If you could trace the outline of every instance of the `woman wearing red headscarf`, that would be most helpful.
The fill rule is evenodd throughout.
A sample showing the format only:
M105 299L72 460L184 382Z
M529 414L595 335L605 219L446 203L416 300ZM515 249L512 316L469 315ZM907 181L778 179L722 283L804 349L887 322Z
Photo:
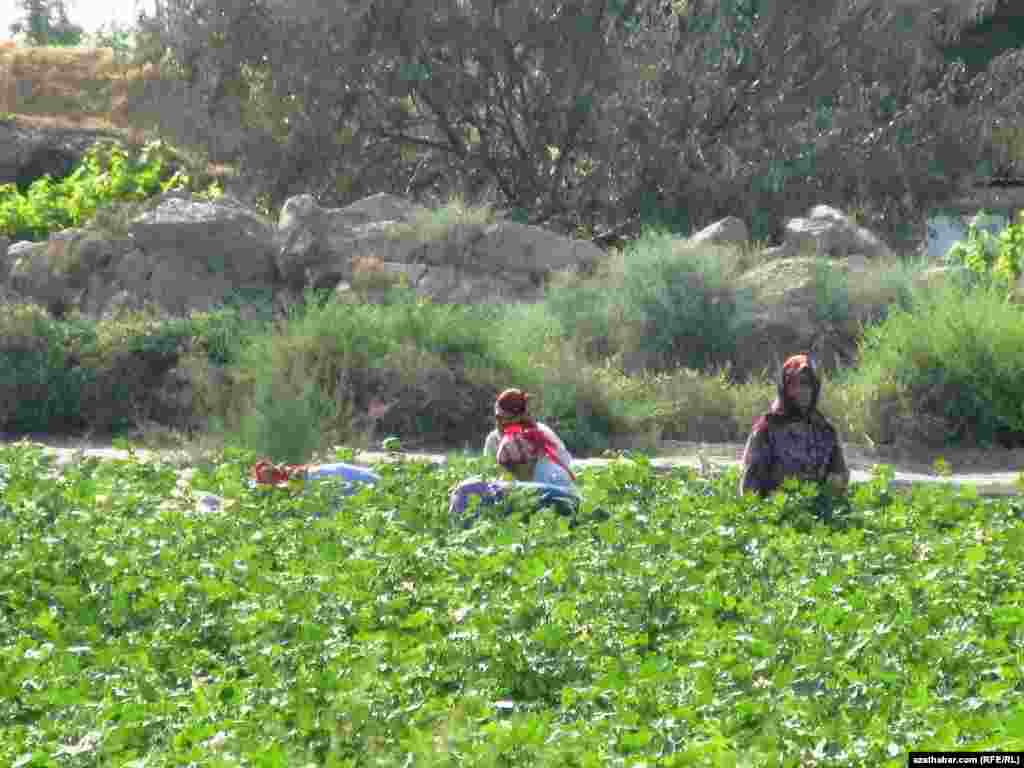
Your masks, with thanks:
M765 496L778 489L787 478L823 483L828 482L838 489L846 490L850 476L837 433L817 408L821 384L810 355L800 354L789 358L782 367L778 384L778 396L767 413L755 422L744 452L743 469L739 490L741 494L751 492Z
M494 410L496 428L486 437L484 455L497 457L503 438L520 433L537 448L536 452L542 461L530 468L532 472L530 476L521 477L517 479L558 484L566 484L574 478L569 468L573 460L563 442L551 428L530 418L528 410L529 395L518 389L506 389L496 399ZM521 475L525 473L525 468L521 465L516 471Z
M498 396L495 405L495 428L485 441L484 455L495 457L499 465L515 478L514 482L500 481L486 481L476 478L461 483L451 494L449 511L454 521L463 519L470 499L476 495L485 504L491 504L503 498L511 487L530 488L539 494L540 506L554 505L559 508L574 510L578 504L579 496L575 486L575 476L570 468L572 457L559 437L546 425L533 421L528 414L528 394L517 389L507 389Z

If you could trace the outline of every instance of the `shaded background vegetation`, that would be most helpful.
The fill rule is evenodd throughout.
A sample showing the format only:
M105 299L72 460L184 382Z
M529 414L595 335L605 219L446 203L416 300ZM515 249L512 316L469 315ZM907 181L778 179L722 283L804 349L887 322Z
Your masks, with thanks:
M291 194L313 190L325 204L344 204L381 189L435 201L457 189L473 202L486 198L536 224L608 238L638 233L642 224L660 224L684 233L730 213L753 223L755 240L777 236L783 221L820 201L863 209L865 223L903 245L921 240L924 211L951 198L980 171L992 172L1018 164L993 137L1015 121L1021 97L1019 49L991 48L987 69L973 53L966 69L957 35L986 11L1006 13L997 2L978 6L949 0L938 9L913 0L803 3L790 0L578 0L571 2L455 0L410 4L383 0L322 4L292 0L265 2L161 0L156 16L141 21L140 55L162 63L201 97L182 112L174 101L165 102L166 125L185 120L215 156L244 164L250 193L275 207Z
M822 201L839 206L885 236L904 256L854 277L823 261L815 276L816 316L863 340L856 368L834 371L823 406L849 440L887 442L903 437L938 446L949 440L1012 441L1023 429L1016 409L1019 309L1001 294L957 288L940 302L918 298L915 283L925 265L906 256L921 241L926 211L960 195L978 175L1015 172L1023 161L1017 126L1024 55L994 37L984 59L964 53L979 24L1003 24L1007 6L872 1L805 4L780 0L701 2L438 2L406 5L386 1L341 3L166 0L134 30L131 70L118 114L164 135L194 157L230 165L229 190L273 214L289 195L313 191L322 205L343 205L373 192L390 191L432 206L454 196L512 217L615 246L596 274L559 276L542 305L487 308L433 306L395 289L383 304L338 307L315 299L275 326L242 323L232 309L170 323L129 317L109 325L7 313L4 428L47 430L173 420L236 435L278 457L303 460L315 443L368 440L387 432L465 444L478 442L495 389L513 382L538 392L538 410L582 453L597 452L627 434L711 441L740 440L773 391L769 378L738 380L727 373L750 321L752 297L733 285L757 258L720 249L678 250L671 239L728 214L752 223L752 240L772 241L785 220ZM186 370L196 390L188 414L174 416L152 397L155 371Z

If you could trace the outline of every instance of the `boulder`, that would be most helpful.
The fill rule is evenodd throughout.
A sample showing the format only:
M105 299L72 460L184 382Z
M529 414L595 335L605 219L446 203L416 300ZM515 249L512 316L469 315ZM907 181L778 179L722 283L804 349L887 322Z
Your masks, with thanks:
M9 261L13 261L18 255L29 252L33 247L39 245L38 243L31 241L16 241L8 246L7 255Z
M390 265L426 265L431 270L404 270L396 266L386 268L394 273L405 272L417 291L439 301L486 301L507 301L510 297L533 296L546 274L553 270L595 263L605 255L596 245L502 219L489 224L454 222L438 235L429 235L416 221L427 210L390 195L376 195L342 209L322 209L309 194L287 200L279 222L277 264L279 274L288 284L332 289L341 282L353 283L353 266L362 258L371 258Z
M417 213L425 211L423 207L397 196L386 193L377 193L354 203L340 210L355 224L362 224L383 221L413 221Z
M130 221L127 236L115 236L87 230L69 230L53 233L47 242L20 244L8 247L6 280L12 290L59 313L74 308L91 317L103 317L124 308L138 308L151 303L168 315L184 316L195 310L207 310L239 292L256 292L273 297L275 277L273 258L273 228L255 213L230 198L208 201L175 192L164 196L151 208Z
M411 239L398 239L390 235L395 224L411 223L419 208L391 195L375 195L345 208L335 209L322 209L311 195L300 195L286 200L280 216L276 238L277 246L275 261L279 275L293 286L326 287L350 276L352 259L357 256L372 256L388 262L408 263L414 260L409 255L422 244ZM376 214L395 218L373 218Z
M113 270L120 285L140 298L151 301L170 314L185 315L194 310L206 310L223 301L239 290L272 293L275 279L273 227L255 212L228 196L209 201L180 195L168 195L152 210L138 216L129 223L129 233L135 247Z
M54 311L61 307L67 299L70 281L64 276L56 275L50 270L47 255L47 242L40 242L21 247L19 243L9 251L10 258L7 281L11 290Z
M729 216L704 228L687 239L687 243L694 245L704 243L743 246L749 239L749 232L745 223L737 217Z
M542 287L533 283L529 278L521 275L498 275L458 266L430 266L415 286L417 294L444 303L476 304L495 303L532 302L540 300L543 295Z
M808 217L791 219L786 223L783 248L777 255L787 257L811 254L833 258L847 257L851 254L861 254L869 260L891 257L893 252L879 238L867 229L858 225L850 218L834 207L819 204L810 210Z
M195 199L178 194L169 195L153 209L136 217L129 223L129 232L137 247L148 253L168 253L172 251L187 254L190 261L208 266L211 272L240 282L267 281L274 278L273 226L253 211L234 199L226 196L213 200Z
M836 367L837 362L850 363L856 358L856 341L844 329L821 317L818 310L819 290L817 279L818 260L812 258L790 258L767 262L741 276L736 286L753 297L748 327L736 352L734 370L741 378L767 370L772 373L779 362L791 354L812 349L827 369ZM846 269L842 262L835 262L835 268Z
M543 284L526 273L508 273L500 275L463 266L416 264L401 264L382 262L376 266L382 276L372 281L360 280L358 275L351 281L339 281L334 288L335 300L346 303L363 302L375 303L384 300L389 285L404 284L419 296L441 303L474 304L533 302L543 299Z
M482 236L470 240L471 249L468 260L461 263L497 273L510 272L536 272L543 273L578 266L584 267L591 266L604 258L604 252L590 241L578 240L551 232L540 227L521 224L510 221L498 221L483 228ZM427 257L428 263L440 263Z
M881 239L869 230L856 224L853 220L834 207L826 205L818 205L811 209L806 218L795 218L788 221L785 226L782 244L763 249L760 256L763 260L786 259L814 255L835 258L853 258L863 269L870 260L892 256L891 250ZM689 245L709 243L720 245L743 245L749 241L749 231L745 223L739 218L729 216L710 225L684 241Z

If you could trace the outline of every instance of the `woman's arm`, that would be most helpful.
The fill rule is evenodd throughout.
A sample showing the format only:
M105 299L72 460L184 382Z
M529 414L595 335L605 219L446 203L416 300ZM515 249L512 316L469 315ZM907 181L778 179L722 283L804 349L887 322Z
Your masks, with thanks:
M496 458L497 451L500 440L500 436L497 430L492 430L488 435L485 441L485 445L483 451L483 455L492 459Z
M837 438L831 454L829 465L826 474L827 481L840 490L846 490L848 486L850 478L850 472L845 460L844 454L841 443Z
M743 468L738 490L741 495L750 492L762 494L768 490L771 478L772 452L766 429L756 430L750 435L746 444L743 456Z

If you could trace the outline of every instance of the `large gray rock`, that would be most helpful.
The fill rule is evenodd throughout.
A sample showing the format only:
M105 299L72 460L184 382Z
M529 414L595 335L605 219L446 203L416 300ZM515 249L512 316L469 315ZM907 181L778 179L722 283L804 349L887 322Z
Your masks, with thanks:
M574 240L543 229L502 220L487 224L457 222L432 235L419 219L426 216L427 210L390 195L376 195L342 209L322 209L309 194L292 198L284 205L279 225L277 264L279 273L289 284L332 288L340 282L352 282L354 265L360 258L373 258L388 264L428 265L428 273L411 275L410 282L420 292L438 301L466 302L515 300L508 297L533 296L546 274L554 270L595 263L605 256L593 243Z
M10 289L55 311L62 311L74 308L82 309L92 286L97 290L106 291L112 288L108 272L109 267L131 248L131 242L126 239L109 240L84 230L74 229L53 233L47 242L17 244L8 251L9 272L5 278Z
M539 301L543 295L542 289L525 276L503 276L459 266L430 266L415 286L417 294L442 303L475 304L523 302Z
M47 243L41 242L24 245L18 244L9 251L9 267L6 280L10 289L23 296L48 307L54 307L60 305L68 294L69 282L65 277L52 274L47 257Z
M393 196L381 194L372 196L342 209L326 209L319 206L311 195L298 195L285 202L278 222L276 264L279 275L293 285L321 286L351 276L351 260L357 256L372 256L384 261L403 263L413 261L409 256L422 244L408 239L396 239L389 234L395 224L412 222L419 208Z
M483 227L480 237L466 237L470 252L462 259L461 264L499 273L507 271L516 272L538 272L543 273L583 265L591 265L603 259L605 253L591 242L571 238L537 227L510 221L499 221ZM427 258L432 264L441 261Z
M788 258L767 262L741 276L737 282L737 287L753 296L754 300L748 328L740 342L735 359L735 370L742 374L759 373L765 370L772 374L778 362L793 353L813 350L828 368L833 368L838 360L844 364L854 361L856 353L856 340L826 318L822 318L818 306L820 298L818 277L819 261L813 258ZM846 266L842 261L834 261L831 267L845 272Z
M729 216L706 227L687 239L687 244L696 245L704 243L719 245L728 245L743 246L749 239L749 232L745 223L737 217Z
M274 274L273 226L254 211L232 198L225 196L215 200L194 199L184 195L169 195L152 210L140 215L130 222L129 231L137 247L150 254L176 254L192 264L205 264L210 272L228 279L242 282L271 280Z
M104 317L125 308L137 308L150 304L169 315L185 316L195 310L208 310L242 291L273 296L275 276L273 260L273 228L255 213L229 198L207 201L178 193L164 195L152 208L130 221L127 237L86 230L69 230L53 233L47 242L11 246L6 261L11 270L5 281L13 291L57 311L76 309L91 317Z
M153 209L138 216L130 222L128 229L134 246L113 268L112 275L118 287L141 300L151 302L172 315L186 315L195 310L207 310L221 303L238 291L255 291L272 296L275 279L273 226L254 211L229 196L207 201L180 194L165 195ZM104 301L90 302L90 309L95 311Z
M410 202L400 197L386 193L378 193L339 209L339 213L350 220L354 225L385 221L413 221L417 214L426 211L423 207Z
M19 255L30 252L33 248L39 246L40 243L29 241L16 241L8 246L7 254L8 260L15 260Z
M819 204L810 210L808 217L792 219L785 224L784 244L781 256L788 257L811 254L839 258L855 254L861 254L870 260L892 257L892 252L883 241L867 229L858 225L850 218L834 207Z
M384 299L388 285L404 284L418 295L440 303L471 304L486 304L540 301L543 297L543 284L527 273L506 273L502 275L462 266L421 264L404 264L384 262L377 265L378 274L374 280L367 280L357 273L350 281L340 281L334 288L335 299L345 303L362 302L376 303Z

